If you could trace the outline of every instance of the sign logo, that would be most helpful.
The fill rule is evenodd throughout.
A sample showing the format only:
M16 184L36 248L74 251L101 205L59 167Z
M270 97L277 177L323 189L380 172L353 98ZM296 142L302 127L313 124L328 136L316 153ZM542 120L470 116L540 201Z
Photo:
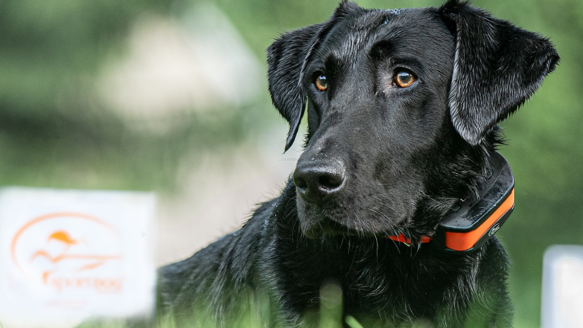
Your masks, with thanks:
M120 293L123 287L123 278L122 271L124 259L120 234L106 222L90 215L78 213L53 213L38 217L27 222L16 232L10 246L11 258L13 263L20 273L33 283L60 293L74 293L81 290L85 292L90 291L97 293Z
M128 191L66 190L20 187L0 188L0 325L14 327L76 326L83 320L92 317L116 318L149 316L154 308L156 275L154 256L154 228L156 208L156 196L152 193Z

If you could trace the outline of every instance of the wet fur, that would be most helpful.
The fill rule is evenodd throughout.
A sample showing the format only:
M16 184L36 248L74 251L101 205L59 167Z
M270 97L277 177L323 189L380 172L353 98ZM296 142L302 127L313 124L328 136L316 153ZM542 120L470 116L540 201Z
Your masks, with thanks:
M559 57L548 40L513 26L463 2L450 1L440 7L397 11L367 10L345 0L328 21L281 35L268 49L269 87L274 105L291 126L285 149L293 143L306 107L308 115L308 131L304 153L298 163L298 168L313 160L324 167L340 162L347 172L343 191L315 204L300 197L291 178L279 197L260 205L246 224L238 231L220 239L186 260L161 268L159 273L158 312L160 318L173 317L181 326L204 314L217 326L236 326L238 313L249 311L261 311L265 326L316 325L320 289L325 282L332 282L343 288L343 315L351 315L364 324L384 327L407 326L418 320L428 320L438 327L511 327L512 308L507 292L506 282L509 260L495 237L473 253L461 255L445 254L427 245L414 242L411 248L383 237L387 234L403 233L418 242L422 234L430 233L457 200L475 192L481 177L487 168L487 156L500 142L498 122L514 112L538 87L544 77L554 69ZM408 90L398 90L390 87L391 74L399 65L408 67L417 75L419 83ZM324 70L330 81L329 88L324 95L313 88L313 77ZM263 310L249 309L249 301L265 304Z

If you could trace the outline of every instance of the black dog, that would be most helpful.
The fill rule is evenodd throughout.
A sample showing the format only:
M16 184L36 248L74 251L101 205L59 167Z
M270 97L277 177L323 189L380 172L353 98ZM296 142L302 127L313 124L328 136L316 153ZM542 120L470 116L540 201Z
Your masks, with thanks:
M242 229L221 239L186 260L160 269L158 313L164 318L172 317L179 325L208 323L228 327L242 325L247 311L266 322L251 321L251 326L292 326L316 323L322 284L330 280L342 289L343 315L349 315L366 326L409 326L420 319L439 327L510 327L513 311L507 294L506 279L509 263L505 252L495 237L471 253L447 254L423 243L458 200L477 193L481 179L489 170L488 160L500 142L498 123L512 113L538 88L544 77L554 69L559 57L549 41L456 0L451 0L439 8L392 10L366 10L344 0L328 21L284 34L268 48L268 78L273 104L291 124L286 149L294 142L307 102L308 130L305 149L290 180L279 197L261 205ZM385 237L403 235L406 242L398 242Z

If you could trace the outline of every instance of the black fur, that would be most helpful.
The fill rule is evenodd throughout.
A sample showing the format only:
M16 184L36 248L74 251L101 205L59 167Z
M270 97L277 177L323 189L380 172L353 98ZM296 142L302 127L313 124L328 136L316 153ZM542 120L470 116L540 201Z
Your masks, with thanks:
M332 281L342 288L344 315L351 315L363 324L384 327L407 326L418 320L428 320L438 327L510 327L512 310L506 287L508 257L495 237L471 254L455 255L442 253L419 241L421 236L430 234L455 201L475 191L487 167L487 156L499 142L497 122L507 117L535 91L544 77L553 70L559 58L549 41L461 2L451 0L439 8L392 10L365 10L345 0L327 22L284 34L268 48L269 88L275 106L291 125L285 149L293 143L307 102L309 127L306 146L293 176L279 197L261 205L242 229L215 242L188 259L159 269L159 313L162 318L173 317L181 326L205 318L217 326L240 326L241 312L259 313L265 327L316 324L321 284ZM404 70L413 74L417 79L409 88L397 88L394 75ZM414 240L411 247L384 237L402 233ZM313 82L322 74L328 79L327 91L318 91Z

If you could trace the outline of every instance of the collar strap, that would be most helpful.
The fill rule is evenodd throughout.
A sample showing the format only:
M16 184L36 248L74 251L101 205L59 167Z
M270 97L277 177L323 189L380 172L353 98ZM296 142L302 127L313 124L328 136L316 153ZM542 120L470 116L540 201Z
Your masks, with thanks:
M409 246L411 245L411 238L408 238L403 235L403 233L400 233L400 234L396 236L392 235L386 237L394 241L401 242ZM422 235L421 238L421 243L428 243L431 241L431 237L426 235Z

